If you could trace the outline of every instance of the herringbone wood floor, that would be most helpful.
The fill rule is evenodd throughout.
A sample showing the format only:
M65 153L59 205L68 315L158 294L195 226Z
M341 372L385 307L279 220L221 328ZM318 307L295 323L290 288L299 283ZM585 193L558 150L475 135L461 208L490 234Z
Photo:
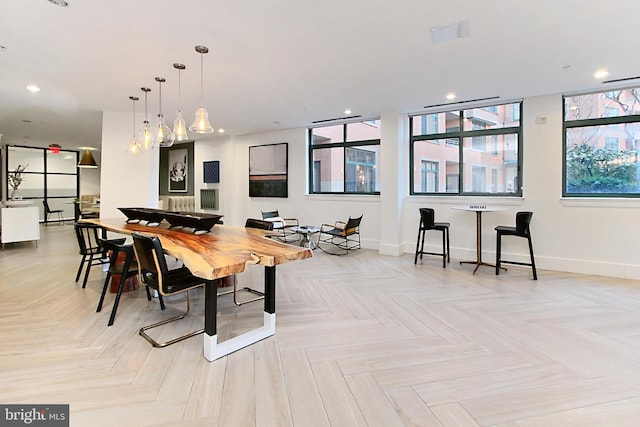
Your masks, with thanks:
M470 267L453 262L445 271L434 257L414 266L412 256L385 257L364 249L343 257L331 257L317 250L312 259L280 266L277 273L277 335L209 364L202 356L202 338L196 337L164 349L154 349L136 333L140 326L167 317L185 305L182 297L171 301L163 313L155 300L148 302L142 289L123 295L114 327L106 327L114 295L109 293L104 311L95 312L104 273L94 266L86 290L73 281L79 260L72 225L42 227L42 239L36 248L32 242L9 245L0 255L0 403L69 403L72 426L386 426L636 426L640 424L640 286L639 282L541 271L537 282L530 280L530 270L515 268L497 278L488 267L472 276ZM236 308L227 297L220 297L219 334L227 338L262 323L262 304L255 303ZM159 337L164 338L202 325L202 294L196 293L192 317L164 328ZM261 268L240 277L240 283L261 282Z

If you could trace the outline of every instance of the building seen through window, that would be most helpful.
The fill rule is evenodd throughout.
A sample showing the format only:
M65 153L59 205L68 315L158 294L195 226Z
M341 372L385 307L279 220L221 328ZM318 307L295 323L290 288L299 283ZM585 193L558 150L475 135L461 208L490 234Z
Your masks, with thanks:
M309 192L317 194L328 193L379 194L380 190L379 167L380 127L379 119L313 128L309 128L310 154L310 175Z
M486 195L521 195L520 169L521 159L522 130L520 121L521 103L517 102L462 110L423 114L410 117L410 157L411 171L410 176L411 194Z

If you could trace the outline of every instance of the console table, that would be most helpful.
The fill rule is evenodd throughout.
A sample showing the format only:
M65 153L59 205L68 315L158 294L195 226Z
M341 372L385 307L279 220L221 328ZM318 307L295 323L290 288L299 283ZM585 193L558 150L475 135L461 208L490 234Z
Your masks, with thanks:
M39 211L38 207L32 206L26 206L24 207L10 207L0 208L0 240L3 250L6 243L10 243L24 241L35 241L36 245L40 237L39 218Z

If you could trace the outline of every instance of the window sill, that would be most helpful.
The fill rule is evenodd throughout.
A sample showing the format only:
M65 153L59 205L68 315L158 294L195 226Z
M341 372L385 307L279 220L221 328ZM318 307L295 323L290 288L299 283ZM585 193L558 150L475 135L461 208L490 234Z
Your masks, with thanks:
M640 199L636 198L606 197L591 198L587 197L561 197L560 201L563 206L570 207L589 207L628 208L636 208L640 207Z

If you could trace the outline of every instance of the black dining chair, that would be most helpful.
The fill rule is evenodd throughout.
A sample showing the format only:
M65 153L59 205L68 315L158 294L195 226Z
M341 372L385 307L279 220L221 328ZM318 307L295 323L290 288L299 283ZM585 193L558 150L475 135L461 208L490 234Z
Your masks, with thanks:
M446 263L450 261L449 238L449 231L450 223L446 222L435 222L435 211L431 208L419 208L420 217L420 221L417 240L416 249L414 260L414 264L417 264L418 256L422 259L423 254L441 256L443 264L443 268L446 268ZM442 232L442 252L428 252L424 251L424 243L427 230L433 230Z
M532 267L533 279L537 281L537 274L531 237L530 224L533 214L533 212L522 211L516 213L516 226L497 226L495 229L497 234L496 253L496 275L500 275L501 264L512 264ZM503 236L515 236L527 239L530 258L530 263L503 260L501 252L501 244Z
M221 292L218 293L218 296L233 294L233 301L235 305L239 306L264 299L264 292L248 287L240 289L237 288L237 278L235 274L229 277L229 279L233 284L233 289ZM271 231L275 228L273 222L252 218L248 218L245 223L245 228L251 228ZM256 296L247 300L240 301L237 296L240 291L250 292Z
M168 269L162 245L158 237L156 236L132 232L134 252L138 262L138 277L141 283L157 291L162 296L168 296L186 292L187 307L185 312L177 316L149 325L144 326L139 330L139 334L155 347L165 347L194 336L203 333L203 328L164 342L157 341L147 334L146 331L184 318L190 312L190 298L189 291L196 288L217 280L210 281L193 275L186 266L170 270Z
M120 276L119 284L108 323L108 327L113 325L121 296L127 279L138 276L138 265L135 257L133 245L111 240L100 239L99 243L109 254L109 266L96 312L101 312L109 283L111 278L115 275ZM148 301L151 301L151 294L148 286L145 286ZM158 295L161 308L164 310L164 302L161 295ZM124 259L119 260L120 254L124 255Z
M63 225L64 225L63 212L63 210L59 209L53 209L55 210L50 209L49 205L47 201L48 200L43 200L44 211L45 215L44 222L46 224L48 224L49 219L52 214L56 214L58 218L58 224Z
M79 252L82 257L75 280L77 283L84 268L85 270L82 288L85 288L91 267L101 265L108 264L110 261L107 254L107 250L100 244L100 239L106 239L106 232L102 227L89 223L75 223L74 227L79 248ZM113 239L110 241L120 245L125 242L125 238Z

